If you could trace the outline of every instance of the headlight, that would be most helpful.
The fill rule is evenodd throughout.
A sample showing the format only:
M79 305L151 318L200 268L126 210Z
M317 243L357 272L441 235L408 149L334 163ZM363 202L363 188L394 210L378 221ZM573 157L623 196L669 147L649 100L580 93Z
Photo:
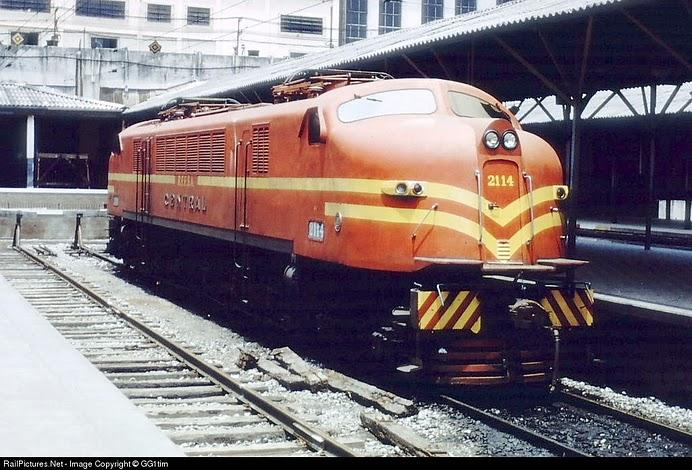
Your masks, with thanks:
M490 130L485 133L484 138L484 142L486 146L491 149L497 149L500 144L500 136L495 130Z
M554 198L557 200L563 200L567 199L569 192L568 186L560 185L558 186L554 186Z
M513 150L517 148L518 144L518 138L515 132L511 131L508 131L503 134L503 147L508 150Z
M425 193L425 182L415 181L387 181L381 188L382 193L390 196L424 198L428 196Z

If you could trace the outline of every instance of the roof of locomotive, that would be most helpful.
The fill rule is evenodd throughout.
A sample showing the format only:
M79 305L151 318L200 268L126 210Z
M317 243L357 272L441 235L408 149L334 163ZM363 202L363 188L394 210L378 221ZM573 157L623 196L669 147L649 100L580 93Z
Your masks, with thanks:
M443 96L446 91L456 91L472 95L499 107L511 117L514 125L520 127L513 115L501 102L491 95L473 86L464 83L438 79L412 78L398 79L378 80L366 83L344 86L327 91L317 97L258 107L254 106L191 117L166 121L155 119L135 124L122 131L121 136L126 137L131 136L176 133L194 131L201 127L205 128L218 127L233 123L245 121L260 121L281 116L288 116L293 115L301 118L307 109L322 105L328 112L343 103L352 99L355 95L368 94L391 90L414 89L430 89L439 97Z

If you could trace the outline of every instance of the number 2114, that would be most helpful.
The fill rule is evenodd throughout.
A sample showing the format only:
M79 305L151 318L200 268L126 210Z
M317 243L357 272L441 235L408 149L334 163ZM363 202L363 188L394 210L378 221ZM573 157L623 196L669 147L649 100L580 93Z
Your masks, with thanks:
M512 175L488 175L488 187L495 187L499 186L504 187L508 187L514 186L515 183Z

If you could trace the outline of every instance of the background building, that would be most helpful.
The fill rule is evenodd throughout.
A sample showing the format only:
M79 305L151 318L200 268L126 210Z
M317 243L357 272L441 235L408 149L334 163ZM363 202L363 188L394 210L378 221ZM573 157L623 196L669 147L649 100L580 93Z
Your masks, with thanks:
M163 52L261 56L268 57L289 57L330 47L330 31L338 31L338 0L135 0L0 0L0 42L11 45L17 31L24 37L19 44L44 46L49 45L72 48L127 48L132 51L147 51L155 40ZM333 45L339 38L332 38Z
M154 0L150 2L138 0L0 0L0 80L48 87L64 93L120 103L130 106L145 100L163 90L188 86L199 80L220 80L240 71L260 67L276 60L300 56L338 44L338 0Z
M133 106L164 90L188 87L202 80L222 80L232 74L289 58L327 50L337 45L442 18L489 8L503 1L497 0L151 0L0 0L0 80L50 87L60 92Z
M340 0L340 22L343 26L340 30L339 40L341 44L351 42L395 30L415 26L439 19L482 10L508 2L508 0L346 0Z

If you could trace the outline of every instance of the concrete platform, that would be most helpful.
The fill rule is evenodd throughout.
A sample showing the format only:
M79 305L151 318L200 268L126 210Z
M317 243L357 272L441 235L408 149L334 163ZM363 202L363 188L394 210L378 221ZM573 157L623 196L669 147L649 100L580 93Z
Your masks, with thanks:
M44 319L0 276L0 385L0 456L70 456L74 457L97 456L105 457L146 456L182 456L183 452L157 428L116 388Z
M603 219L579 219L577 232L578 236L626 241L643 245L646 239L645 222L640 218L622 218L616 223ZM686 228L685 221L679 221L659 219L653 219L651 230L651 243L655 245L688 248L692 248L692 228Z
M578 237L576 258L589 260L590 264L577 270L577 279L591 282L596 294L597 301L621 307L619 311L649 318L657 314L662 322L676 323L692 326L692 251L654 246L648 251L643 250L641 246L618 241L582 237ZM670 307L661 310L660 305Z
M11 238L14 230L17 212L22 214L22 238L42 239L44 240L69 239L73 237L75 225L76 213L82 213L82 234L85 239L108 237L108 221L106 209L107 190L22 188L0 188L0 237Z
M620 217L617 222L602 218L580 218L578 221L578 227L585 230L622 231L645 232L645 221L643 218L631 217ZM692 238L692 228L685 228L685 221L659 219L652 219L652 232L663 234L675 234Z

